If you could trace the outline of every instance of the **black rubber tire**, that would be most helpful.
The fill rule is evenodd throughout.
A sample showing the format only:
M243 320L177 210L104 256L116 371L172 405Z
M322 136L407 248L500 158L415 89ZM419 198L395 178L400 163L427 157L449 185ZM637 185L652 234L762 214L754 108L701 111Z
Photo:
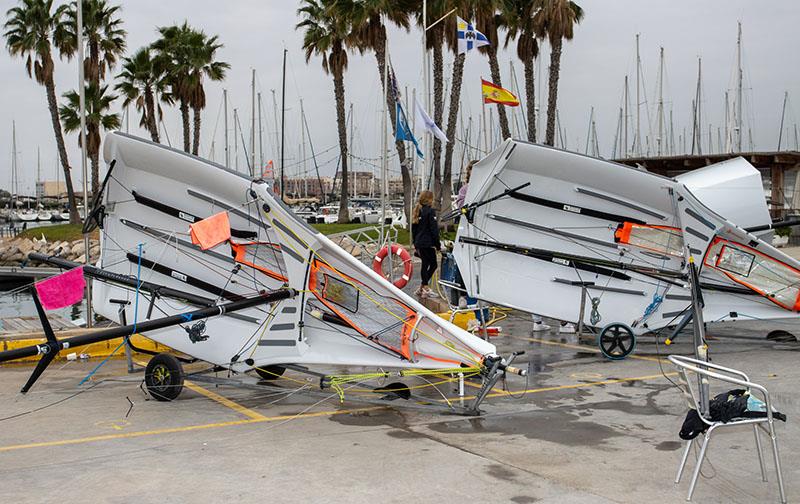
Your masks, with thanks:
M626 358L635 349L636 343L636 338L631 328L625 324L621 323L611 323L604 327L597 336L597 342L602 354L607 358L611 360L621 360Z
M258 367L254 368L257 375L263 380L271 381L279 379L285 372L286 368L276 365L266 366Z
M167 353L160 353L153 357L148 363L145 372L145 383L148 391L152 397L159 401L171 401L177 398L181 392L184 384L184 373L181 364L175 356Z

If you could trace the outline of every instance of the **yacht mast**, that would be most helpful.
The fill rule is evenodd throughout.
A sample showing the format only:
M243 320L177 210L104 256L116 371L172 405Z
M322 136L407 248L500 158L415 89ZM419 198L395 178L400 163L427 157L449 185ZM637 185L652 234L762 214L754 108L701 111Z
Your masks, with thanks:
M664 61L664 49L662 45L660 48L659 81L658 88L659 95L657 112L658 130L656 142L656 152L659 157L663 154L664 138L663 139L664 131L664 118L663 95L663 83Z
M634 139L634 151L637 156L641 156L641 138L640 115L640 106L641 102L640 98L641 64L639 46L639 42L640 34L636 33L636 38L636 131Z
M742 57L742 27L741 20L738 24L737 47L737 95L736 120L737 132L737 151L742 152L742 130L743 123L742 118L743 82Z
M255 149L256 131L255 127L256 123L256 100L255 81L256 75L254 67L252 70L251 85L251 113L250 156L250 176L254 178L255 174L256 158Z
M781 150L782 143L782 139L784 127L784 122L787 103L788 97L788 91L785 91L782 110L780 125L779 136L778 142L777 151Z
M224 120L224 135L225 167L230 169L230 155L229 142L228 109L228 104L227 89L223 89Z
M628 75L626 75L624 80L623 105L624 110L623 113L624 131L623 135L624 141L624 149L621 150L620 155L622 157L627 158L629 154L628 132L629 128L628 126L629 104L629 96Z

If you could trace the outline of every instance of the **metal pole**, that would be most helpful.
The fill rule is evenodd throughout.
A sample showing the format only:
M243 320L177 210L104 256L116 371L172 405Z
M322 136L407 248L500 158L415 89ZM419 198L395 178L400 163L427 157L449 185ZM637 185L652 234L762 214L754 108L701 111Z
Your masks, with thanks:
M230 169L230 159L228 127L228 106L227 89L223 89L224 115L224 135L225 167Z
M742 32L741 21L738 24L737 49L737 76L738 80L737 87L737 107L736 111L737 117L737 152L742 152L742 132L743 124L742 111L743 89L743 83L742 56L741 52Z
M423 0L423 42L422 46L423 52L424 70L423 74L424 82L424 104L426 113L430 113L430 56L427 47L427 31L428 27L427 12L427 0ZM432 170L429 163L431 154L430 150L431 146L430 138L430 134L424 134L423 182L423 189L432 190L432 178L428 172Z
M88 191L88 182L86 144L86 117L85 94L84 57L83 26L83 16L82 1L76 2L77 10L77 17L78 59L80 124L80 130L81 160L83 183L84 217L88 215L89 208ZM86 289L87 311L87 327L92 327L92 321L91 282L86 282ZM90 265L90 238L89 233L84 233L84 246L85 250L84 254L85 264Z
M634 151L635 155L640 156L641 154L641 139L640 116L640 91L641 63L639 49L639 40L640 34L636 33L636 38L636 132L634 138Z
M386 198L388 190L388 185L387 180L388 176L387 153L388 144L387 135L387 123L388 107L387 98L389 83L388 79L389 57L387 47L384 68L384 74L383 79L384 83L383 90L383 109L381 119L381 155L382 159L381 164L381 213L380 236L380 244L382 245L386 237L385 229L386 213ZM389 274L390 278L392 273L391 268L391 261ZM391 257L391 248L388 253Z
M258 123L259 141L258 139L259 147L259 168L258 175L259 177L263 175L264 162L263 153L263 137L262 114L262 97L260 91L257 96L258 106Z
M282 86L281 122L281 149L280 153L281 157L280 170L280 183L281 201L284 201L284 191L285 177L284 164L285 156L284 158L285 140L285 101L286 79L286 63L287 49L284 49L283 54Z
M256 158L255 153L255 130L256 112L255 108L256 104L255 81L255 69L252 69L251 88L251 136L250 141L251 147L250 152L251 156L250 171L250 176L255 177L255 162Z

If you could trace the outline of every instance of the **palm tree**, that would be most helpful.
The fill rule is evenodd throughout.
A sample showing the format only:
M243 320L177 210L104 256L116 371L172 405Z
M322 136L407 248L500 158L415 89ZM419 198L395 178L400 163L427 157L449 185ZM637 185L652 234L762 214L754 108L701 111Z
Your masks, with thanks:
M189 153L191 146L190 139L191 135L189 110L192 87L191 77L192 45L197 39L196 32L185 21L181 26L176 25L157 28L160 38L153 43L151 47L155 54L156 64L160 68L165 69L164 81L170 88L169 96L178 101L181 114L183 130L183 147L185 152Z
M97 195L99 190L99 154L101 142L101 130L114 130L120 127L120 119L118 114L108 112L117 96L112 94L108 94L108 85L98 87L90 83L85 89L86 125L86 150L92 166L92 176L91 185L93 194ZM64 124L64 129L68 132L80 131L79 93L73 90L63 95L67 102L59 108L60 117Z
M119 5L109 5L106 0L82 0L84 41L88 49L84 62L85 79L88 83L99 86L101 80L105 79L106 72L113 70L119 57L125 52L127 32L122 28L122 20L119 16L121 9ZM71 57L77 49L77 3L73 1L65 11L65 45L64 49Z
M124 96L123 106L127 107L130 103L134 103L137 110L141 113L140 126L148 130L153 141L159 143L160 141L156 114L161 115L161 109L157 104L156 93L163 94L165 86L162 71L155 62L149 47L143 47L131 56L123 59L121 73L117 76L118 82L114 88Z
M528 128L527 129L528 140L534 142L536 138L534 71L535 59L538 55L539 49L534 26L534 17L539 7L540 0L535 1L527 0L503 0L500 6L503 23L507 30L507 34L504 46L508 47L511 41L516 39L516 49L518 58L522 61L524 68Z
M497 86L502 86L500 70L497 55L498 39L498 31L501 19L497 12L502 0L480 0L476 5L476 20L478 28L487 38L491 44L480 47L479 50L485 53L488 57L492 80ZM497 109L502 134L504 138L510 138L510 132L505 107L502 105L498 105Z
M409 32L411 14L417 6L419 0L360 0L354 4L353 25L353 30L347 44L356 48L363 54L366 50L372 50L375 55L383 91L385 95L392 125L392 131L396 135L396 102L398 98L395 88L387 89L384 79L386 62L386 46L387 40L385 20ZM395 146L400 164L404 196L404 211L410 223L413 192L411 175L406 158L406 147L402 141L396 141Z
M575 2L568 0L542 0L542 8L534 15L534 26L536 33L543 37L547 37L551 47L547 123L545 144L554 146L558 83L560 69L560 62L563 39L572 40L574 33L574 26L583 19L583 10Z
M6 15L7 20L4 25L7 48L11 55L25 58L25 66L29 77L34 78L37 83L45 87L47 100L61 165L64 174L67 191L71 224L80 222L71 176L71 172L58 113L58 105L54 80L53 46L61 50L64 40L64 29L62 21L67 6L60 6L53 12L53 0L20 0L19 5L8 10ZM62 56L69 58L69 52L61 52Z
M348 155L346 129L344 74L348 64L348 57L345 45L351 31L354 6L352 0L303 0L297 13L304 18L295 27L305 29L303 47L307 63L315 53L321 58L324 72L333 76L342 173L341 192L338 223L349 223L348 200Z
M206 107L206 97L202 80L206 77L213 81L224 81L226 70L230 69L230 64L215 60L217 50L223 47L216 36L209 37L201 31L195 31L190 38L189 51L190 52L188 97L189 104L193 112L193 135L192 154L197 155L199 151L201 120L201 111Z

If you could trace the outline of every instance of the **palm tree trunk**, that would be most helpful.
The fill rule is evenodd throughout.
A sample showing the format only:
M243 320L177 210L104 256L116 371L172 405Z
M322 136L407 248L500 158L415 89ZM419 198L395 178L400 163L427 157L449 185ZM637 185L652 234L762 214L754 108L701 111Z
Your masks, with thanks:
M534 61L533 58L529 59L523 60L527 111L527 118L528 126L527 130L528 134L528 141L532 142L536 141L535 99Z
M434 91L434 121L438 127L442 124L444 104L444 79L443 72L444 68L441 30L437 27L435 37L435 44L433 47L433 69ZM441 177L441 169L440 164L442 147L441 142L435 135L433 138L433 147L432 164L434 184L434 203L441 201L442 184Z
M392 125L392 130L395 137L397 132L396 127L397 116L396 105L397 97L391 88L387 90L386 84L384 80L386 60L385 53L386 35L385 28L376 43L375 52L380 77L386 97L387 103ZM406 153L405 144L401 141L395 141L395 146L400 164L403 184L404 204L404 212L406 216L407 222L410 222L413 192L411 175L406 160Z
M189 153L191 145L190 144L190 124L189 109L188 102L184 99L180 99L180 110L182 118L183 130L183 147L185 152Z
M443 211L449 210L452 202L452 169L453 153L455 145L454 141L460 102L460 93L463 77L463 73L466 53L457 55L453 68L452 84L446 134L449 141L446 146L444 165L442 180L442 191L440 207Z
M545 143L553 147L555 138L555 124L557 105L558 82L560 70L560 59L562 48L562 41L560 38L551 42L551 58L549 74L549 84L548 107L546 138Z
M502 87L501 77L500 72L496 49L490 45L487 50L493 83ZM508 123L508 119L506 113L505 106L498 104L497 109L503 139L511 137Z
M198 107L193 107L193 137L192 154L198 155L200 139L201 117L201 111Z
M147 116L147 127L150 133L153 142L160 143L156 119L154 96L151 88L147 87L145 90L145 104Z
M58 105L53 76L51 75L46 78L45 85L48 105L60 160L64 176L68 199L70 223L75 224L80 223L80 217L77 208L77 204L71 176L71 171L68 159L63 136L62 128L58 113Z
M90 160L91 164L92 173L91 188L92 198L96 197L100 189L99 186L99 144L93 147L89 153ZM86 215L88 215L89 209L85 209Z
M339 206L339 212L338 223L349 223L348 198L348 155L346 126L345 105L345 91L343 81L343 69L334 67L333 72L335 97L341 161L341 196Z

